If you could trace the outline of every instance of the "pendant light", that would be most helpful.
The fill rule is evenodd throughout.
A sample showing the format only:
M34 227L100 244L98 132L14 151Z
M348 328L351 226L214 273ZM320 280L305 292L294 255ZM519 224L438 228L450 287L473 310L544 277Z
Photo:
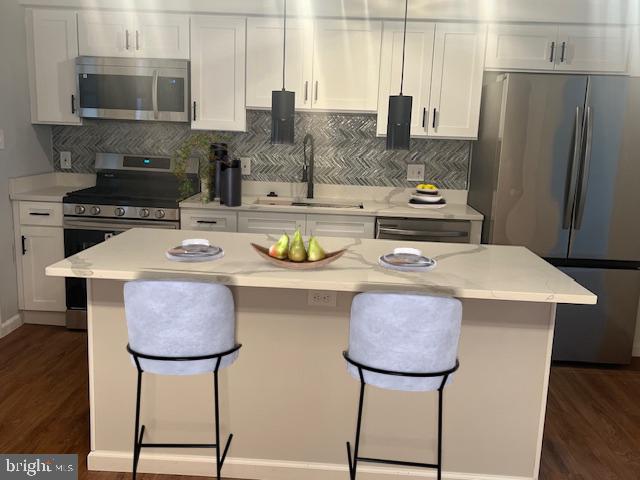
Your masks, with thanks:
M283 70L282 75L283 79L282 86L282 90L276 90L272 91L272 117L271 144L294 144L294 124L295 102L295 92L285 90L286 45L286 0L284 0L283 46Z
M387 127L386 150L409 150L411 120L412 96L403 96L403 88L405 57L406 41L408 0L405 0L404 33L403 39L402 60L400 91L399 95L390 95L389 98Z

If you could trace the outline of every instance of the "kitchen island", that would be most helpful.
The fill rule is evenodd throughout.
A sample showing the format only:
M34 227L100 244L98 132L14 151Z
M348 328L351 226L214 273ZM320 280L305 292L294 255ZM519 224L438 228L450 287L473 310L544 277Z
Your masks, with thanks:
M260 258L250 247L251 242L268 246L278 238L264 235L133 229L46 268L48 275L88 279L88 326L91 428L91 451L87 462L90 470L131 471L136 371L125 351L127 335L123 304L123 281L142 278L196 278L230 285L236 302L238 341L244 345L237 362L221 373L221 431L235 434L223 472L223 477L268 480L343 479L348 477L345 442L354 436L358 382L348 375L341 353L348 344L349 313L352 297L361 291L417 291L457 297L464 303L459 355L461 368L445 392L444 429L444 479L536 479L539 469L556 305L560 303L594 304L597 298L570 278L522 247L435 243L402 243L393 241L339 238L320 238L325 250L349 249L344 256L321 271L282 270ZM436 395L372 389L366 399L361 447L364 455L430 462L436 457ZM165 377L148 374L143 381L142 423L146 424L150 442L210 442L213 434L211 376ZM213 475L216 467L212 451L143 449L138 471L160 473ZM419 248L439 262L435 270L423 273L403 273L379 268L377 258L401 245ZM165 251L188 237L203 237L224 248L226 256L213 262L181 263L166 260ZM359 479L389 479L433 473L421 470L359 465ZM335 307L310 305L309 289L335 293Z

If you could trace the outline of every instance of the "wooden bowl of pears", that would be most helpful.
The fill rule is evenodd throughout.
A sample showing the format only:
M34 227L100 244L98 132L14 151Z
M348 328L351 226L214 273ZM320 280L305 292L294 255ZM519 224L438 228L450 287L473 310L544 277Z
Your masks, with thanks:
M310 236L307 248L298 229L291 240L287 234L283 234L278 241L268 248L252 243L251 245L259 255L273 264L284 268L301 270L321 268L333 262L342 256L346 251L346 249L339 250L334 252L325 252L315 237Z

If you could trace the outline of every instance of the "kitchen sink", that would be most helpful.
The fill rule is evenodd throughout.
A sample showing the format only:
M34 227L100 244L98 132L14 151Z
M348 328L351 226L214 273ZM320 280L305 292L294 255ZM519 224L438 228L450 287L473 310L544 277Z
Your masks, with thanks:
M259 205L305 207L331 208L341 209L354 208L363 209L363 203L334 202L333 201L309 199L303 198L293 198L264 197L257 199L254 203L255 205Z

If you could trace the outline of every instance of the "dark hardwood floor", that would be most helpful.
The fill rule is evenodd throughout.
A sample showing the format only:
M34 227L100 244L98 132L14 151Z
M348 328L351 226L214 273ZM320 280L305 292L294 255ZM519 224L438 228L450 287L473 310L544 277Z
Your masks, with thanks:
M0 341L0 453L79 453L79 480L130 480L130 474L87 472L86 457L89 450L88 399L86 334L55 327L25 325ZM587 368L582 366L560 365L552 367L540 480L640 480L640 362L627 368ZM139 480L201 480L203 477L192 477L143 474Z

